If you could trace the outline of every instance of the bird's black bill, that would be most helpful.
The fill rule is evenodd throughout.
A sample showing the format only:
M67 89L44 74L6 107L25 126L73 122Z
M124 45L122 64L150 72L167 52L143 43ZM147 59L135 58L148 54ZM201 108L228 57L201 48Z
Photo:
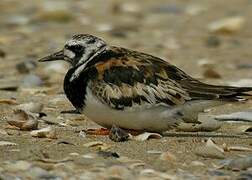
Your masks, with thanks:
M64 60L64 54L62 49L61 51L59 51L57 52L42 58L37 61L41 62L51 61L60 60Z

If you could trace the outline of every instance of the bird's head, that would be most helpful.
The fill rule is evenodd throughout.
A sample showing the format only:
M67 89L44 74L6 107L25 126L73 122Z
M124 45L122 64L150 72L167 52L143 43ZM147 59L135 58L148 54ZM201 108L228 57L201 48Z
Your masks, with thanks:
M71 39L66 42L64 47L63 50L61 50L45 57L40 59L39 61L41 62L50 61L63 60L68 62L74 67L84 64L88 62L96 55L105 50L107 46L106 42L99 38L88 34L76 34L78 35L74 35Z

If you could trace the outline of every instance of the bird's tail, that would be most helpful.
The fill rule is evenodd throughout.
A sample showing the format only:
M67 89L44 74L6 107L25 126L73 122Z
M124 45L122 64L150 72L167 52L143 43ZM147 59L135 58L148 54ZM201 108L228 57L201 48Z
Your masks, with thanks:
M183 85L183 89L184 87L193 99L214 99L233 100L242 100L246 99L246 96L252 96L252 93L249 93L250 91L252 92L252 87L243 87L225 86L211 85L195 81L197 82L193 82L186 84Z

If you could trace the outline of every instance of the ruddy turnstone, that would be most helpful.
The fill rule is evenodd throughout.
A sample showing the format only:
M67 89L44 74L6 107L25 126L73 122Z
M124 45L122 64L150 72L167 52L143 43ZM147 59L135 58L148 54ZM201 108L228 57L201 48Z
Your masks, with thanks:
M199 81L193 78L175 66L160 58L144 53L120 47L111 46L101 39L97 37L87 34L77 34L67 41L63 49L39 60L40 62L48 61L63 60L69 62L71 66L66 75L64 81L64 90L67 97L78 112L84 113L88 117L98 124L109 129L114 125L124 129L143 130L161 132L177 126L181 122L193 122L197 123L197 117L198 113L206 108L222 104L228 101L237 101L248 95L246 92L251 91L252 87L235 87L210 85Z

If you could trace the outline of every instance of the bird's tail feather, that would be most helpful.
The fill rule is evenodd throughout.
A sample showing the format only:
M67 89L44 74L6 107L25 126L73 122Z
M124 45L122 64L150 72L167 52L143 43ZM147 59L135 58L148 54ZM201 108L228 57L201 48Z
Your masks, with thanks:
M190 95L193 99L214 99L233 100L239 100L244 99L244 96L252 96L252 94L249 94L249 91L252 91L252 87L243 87L225 86L211 85L199 82L192 82L190 83L182 84L182 87L185 88Z

